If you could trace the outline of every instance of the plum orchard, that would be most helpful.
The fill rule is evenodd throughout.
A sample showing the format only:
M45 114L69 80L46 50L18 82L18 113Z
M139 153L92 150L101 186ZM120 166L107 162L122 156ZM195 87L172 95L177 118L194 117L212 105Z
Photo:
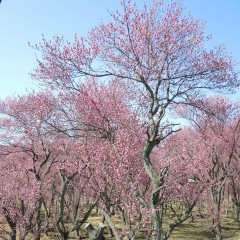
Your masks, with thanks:
M169 137L167 146L169 155L176 161L183 162L176 164L177 168L175 177L185 172L194 180L193 189L187 189L188 193L184 193L186 198L191 192L193 197L197 197L196 192L197 188L204 189L203 193L198 201L205 204L207 212L206 217L209 221L208 225L215 235L217 239L222 239L221 222L221 216L226 207L226 201L230 192L233 202L236 206L236 221L239 221L239 202L238 198L239 194L238 182L239 176L239 140L240 120L239 103L234 103L221 96L207 97L202 102L205 107L205 111L188 106L182 113L185 118L191 120L191 125L180 132L177 135ZM179 168L181 165L188 169L185 171ZM207 109L212 114L205 113ZM183 188L179 188L181 193Z
M127 238L134 239L143 227L147 230L146 235L153 240L168 239L173 229L190 217L193 208L201 197L209 190L213 195L212 205L221 205L221 200L216 199L216 195L231 176L232 181L231 190L236 190L233 184L237 179L234 175L222 172L223 176L212 176L203 175L203 180L194 185L187 182L195 169L188 167L188 162L201 164L208 158L214 163L221 151L209 156L204 153L196 159L197 149L205 150L204 145L217 130L212 129L212 133L197 142L187 158L183 156L180 160L176 158L176 152L181 151L177 146L169 147L177 142L174 132L180 131L168 118L169 114L188 112L188 108L197 109L207 115L217 116L205 100L204 94L216 92L221 93L232 93L239 85L238 75L234 70L235 65L222 44L209 51L203 45L210 39L204 35L204 24L190 15L184 17L181 5L173 1L166 7L162 1L153 1L151 5L139 10L133 1L121 1L122 10L111 14L111 23L101 23L90 31L86 37L75 37L74 42L70 43L62 37L55 36L51 42L44 38L41 44L32 47L41 54L37 61L38 65L30 75L45 88L45 92L31 94L25 97L7 99L1 103L1 152L2 176L15 175L19 186L10 194L11 181L2 180L4 191L1 191L2 211L11 229L2 227L6 233L16 238L16 229L23 239L29 232L40 240L40 233L48 228L50 218L55 220L55 225L62 239L67 239L72 231L76 233L76 238L80 240L79 229L86 220L92 209L97 204L109 226L110 232L117 239ZM169 227L166 232L162 228L164 220L163 205L173 200L184 203L185 209ZM117 208L122 217L124 230L118 232L110 217ZM83 213L81 204L87 195L92 204L87 212ZM221 233L217 227L219 220L215 217L213 228L221 240ZM40 218L40 209L43 205L45 212L45 220ZM202 131L194 130L200 139ZM191 136L187 136L184 143L191 141ZM53 206L57 206L58 210L52 213ZM94 239L101 239L101 228L98 236ZM210 145L217 151L220 147ZM28 195L33 199L30 205ZM208 167L216 169L209 163Z

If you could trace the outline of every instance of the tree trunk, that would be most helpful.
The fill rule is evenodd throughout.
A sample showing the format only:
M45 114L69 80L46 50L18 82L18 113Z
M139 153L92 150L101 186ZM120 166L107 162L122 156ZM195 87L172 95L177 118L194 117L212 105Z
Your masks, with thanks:
M108 233L110 238L114 236L113 231L107 222L108 225L107 230L108 228ZM105 217L106 216L102 215L102 219L101 222L104 223L105 221Z
M154 211L153 216L152 214L153 222L153 233L152 240L161 240L162 238L162 222L161 218L162 218L160 211Z
M150 154L155 145L153 142L148 141L145 146L144 148L143 157L142 159L144 167L147 173L151 180L152 186L153 188L150 200L149 205L152 210L153 214L152 215L153 222L152 227L152 234L153 232L152 240L161 240L162 234L162 215L159 209L161 207L160 204L159 194L162 187L163 187L164 181L164 176L167 171L167 168L163 170L160 174L157 173L154 167L151 162L150 158Z
M126 220L124 212L124 211L118 204L117 208L119 211L121 216L122 222L124 225L125 227L126 225Z
M36 240L40 240L41 238L41 216L40 218L41 212L41 208L43 200L41 199L39 199L37 211L36 220L36 229L34 235L35 235L34 238Z
M63 217L64 215L64 211L65 205L64 200L67 187L67 186L72 179L74 178L77 173L73 173L71 176L67 177L65 177L62 173L60 169L59 173L61 181L61 185L62 184L59 196L59 201L58 199L59 205L57 220L57 229L63 240L69 239L68 238L70 231L66 230L64 221Z
M103 209L102 212L104 216L106 221L111 228L115 237L116 240L121 240L121 239L115 226L107 212L106 213Z
M104 226L105 228L104 224L100 223L99 224L97 229L95 230L92 225L93 224L89 223L85 226L85 229L87 232L90 240L102 240L103 238L103 236Z

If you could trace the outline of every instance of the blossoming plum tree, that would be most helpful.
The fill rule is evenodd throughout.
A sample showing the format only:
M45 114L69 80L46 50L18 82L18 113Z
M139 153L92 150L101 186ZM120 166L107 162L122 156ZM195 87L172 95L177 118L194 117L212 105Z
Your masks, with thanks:
M45 124L44 119L48 118L52 113L52 109L44 102L49 96L43 92L36 94L30 94L26 97L12 97L0 102L0 122L1 132L0 130L1 144L0 152L1 160L1 180L2 184L1 197L1 202L5 217L12 231L11 235L11 239L15 239L17 230L20 238L24 239L28 233L32 233L36 239L40 239L40 233L46 226L40 221L40 208L44 205L46 211L46 194L49 189L49 184L51 177L50 169L57 163L56 158L56 153L55 148L51 142L54 138L49 127ZM7 176L10 176L10 182Z
M237 180L239 172L238 168L235 166L239 165L239 146L238 142L239 134L239 103L234 103L225 97L219 96L212 97L209 97L202 101L202 102L205 107L205 111L198 109L197 110L190 107L184 113L185 117L192 121L192 127L189 131L193 137L191 143L183 148L187 149L188 155L187 160L192 162L188 165L192 167L192 172L200 183L204 186L206 195L205 193L203 200L205 202L208 213L208 218L210 221L210 228L213 232L218 240L222 240L221 223L221 215L226 207L225 201L226 199L227 189L231 188L234 189L235 184L234 180ZM187 141L183 139L178 143L182 142ZM207 113L206 110L211 113L212 114Z
M151 181L151 193L148 200L148 206L152 213L152 223L151 231L154 239L166 239L162 229L162 215L158 210L160 193L164 184L166 171L158 171L152 162L151 155L154 148L170 135L177 130L174 124L166 120L171 110L178 105L190 105L205 109L204 105L198 106L196 101L201 99L204 92L210 92L214 91L231 93L240 84L234 69L234 63L231 57L226 51L224 45L220 45L209 51L203 45L209 38L204 36L204 24L190 15L185 16L181 5L172 1L166 8L163 1L153 1L150 7L144 5L143 9L139 10L133 1L121 0L122 10L111 14L112 21L108 23L101 23L92 29L86 37L78 38L76 35L73 44L56 35L51 42L43 38L43 42L33 47L43 55L38 60L38 67L32 72L32 77L48 88L51 88L59 93L64 94L70 93L72 97L81 95L84 82L90 81L103 82L107 85L112 82L125 85L121 90L125 95L130 110L137 110L139 120L146 130L143 136L145 143L141 150L142 154L139 160ZM117 111L119 102L114 105L103 105L104 112L109 109ZM94 121L94 125L88 124L84 126L93 130L100 126ZM69 122L76 120L74 115L68 115ZM92 116L93 122L99 114L95 111ZM129 118L130 123L133 118Z

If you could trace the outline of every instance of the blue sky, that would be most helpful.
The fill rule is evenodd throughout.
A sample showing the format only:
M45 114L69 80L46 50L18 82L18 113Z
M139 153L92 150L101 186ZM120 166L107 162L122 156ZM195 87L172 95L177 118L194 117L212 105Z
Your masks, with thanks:
M113 11L119 7L119 0L71 0L67 1L61 0L2 0L0 7L0 98L4 98L12 94L21 95L32 88L36 88L36 83L32 83L32 81L28 74L36 65L34 50L28 46L28 42L35 44L41 42L42 34L44 34L46 38L50 39L55 35L64 35L66 39L72 40L75 33L79 36L84 36L93 27L99 23L101 19L105 22L111 19L108 14L107 10ZM207 47L210 47L222 43L226 43L228 52L232 52L235 61L240 62L240 16L239 12L240 8L240 0L182 0L186 12L190 12L195 17L206 21L206 34L212 34L213 38ZM150 4L151 0L136 0L140 6L143 2ZM240 70L240 65L236 69Z

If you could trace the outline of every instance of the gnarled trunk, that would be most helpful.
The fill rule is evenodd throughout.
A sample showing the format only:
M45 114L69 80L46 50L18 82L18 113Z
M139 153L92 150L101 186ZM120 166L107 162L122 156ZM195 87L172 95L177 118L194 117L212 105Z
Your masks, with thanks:
M96 229L94 229L91 223L88 223L85 227L85 229L87 232L90 240L102 240L103 238L103 232L105 227L103 223L99 223L98 228Z

